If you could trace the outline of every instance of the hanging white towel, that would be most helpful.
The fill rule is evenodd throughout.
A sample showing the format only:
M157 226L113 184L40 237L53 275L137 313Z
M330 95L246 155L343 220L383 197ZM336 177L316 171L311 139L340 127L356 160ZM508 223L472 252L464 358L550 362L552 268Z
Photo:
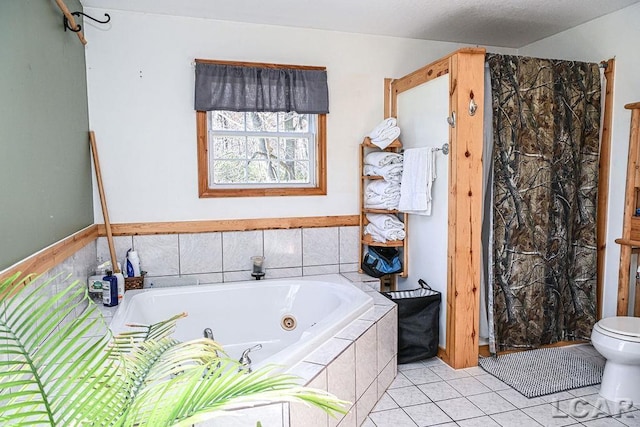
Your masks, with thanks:
M432 147L426 147L424 148L418 148L408 149L404 151L404 159L403 172L401 184L401 195L398 208L401 212L412 214L425 215L431 215L431 204L432 200L431 193L432 183L436 179L435 160L434 152Z

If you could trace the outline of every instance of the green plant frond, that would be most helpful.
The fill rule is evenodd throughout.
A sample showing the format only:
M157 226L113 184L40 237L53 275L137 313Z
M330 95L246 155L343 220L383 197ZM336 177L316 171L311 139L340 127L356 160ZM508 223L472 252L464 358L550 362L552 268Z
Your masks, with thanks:
M17 272L0 282L0 300L4 301L6 299L17 292L20 289L26 286L36 275L34 274L22 276L22 272Z
M109 336L88 339L84 336L99 322L105 323L95 304L89 299L85 285L76 281L71 283L68 277L62 280L66 287L58 292L52 291L53 279L45 279L41 275L16 292L6 292L2 298L6 312L0 318L1 337L7 342L7 347L0 347L0 352L7 355L6 369L1 378L3 386L9 384L11 388L3 388L0 409L0 417L9 420L9 425L74 425L76 420L87 418L81 411L86 409L77 404L88 396L95 396L97 383L109 375L111 367L106 361ZM107 399L119 392L116 388L104 388L98 393ZM25 278L22 283L10 285L3 281L2 289L16 289L26 283ZM60 323L65 319L72 319L65 323Z
M119 351L118 343L122 341L129 344L136 345L148 340L160 340L170 336L175 330L177 321L187 316L187 313L182 312L168 319L151 325L137 324L126 324L133 330L122 332L115 337L114 344L115 350ZM126 347L122 352L128 352L130 348Z
M323 391L308 389L297 385L297 377L279 374L272 375L272 367L262 368L250 374L238 372L238 363L229 359L221 359L206 365L189 367L180 375L172 379L150 383L142 390L127 414L125 425L157 426L184 425L209 419L226 411L254 405L288 401L292 402L301 401L317 406L331 413L345 413L346 403ZM157 403L171 401L173 405L164 405Z

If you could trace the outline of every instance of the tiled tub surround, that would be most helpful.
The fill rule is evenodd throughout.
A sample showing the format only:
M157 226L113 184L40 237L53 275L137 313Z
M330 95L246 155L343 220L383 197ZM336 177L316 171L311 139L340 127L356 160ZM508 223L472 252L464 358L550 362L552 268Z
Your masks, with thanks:
M265 427L356 427L365 422L369 413L393 381L397 373L397 305L375 290L379 285L378 281L356 273L344 274L354 285L368 293L374 299L374 307L347 326L292 368L289 373L299 376L302 384L329 392L344 400L351 402L348 413L337 417L332 417L320 409L299 403L282 403L240 410L243 416L224 416L197 425L208 427L255 427L258 420Z
M355 286L364 291L373 298L373 307L319 347L291 369L289 373L301 377L301 384L329 392L344 400L351 402L348 413L335 418L330 416L322 410L299 403L283 403L244 409L240 411L242 416L223 416L197 425L201 427L255 427L258 420L266 427L353 427L360 426L397 375L397 305L377 292L379 281L368 276L352 272L341 274ZM108 324L118 307L103 307L102 309Z
M351 272L357 271L359 263L358 257L359 233L357 226L306 228L268 230L132 236L118 236L114 238L116 257L122 264L128 249L133 248L138 252L143 270L147 271L147 282L164 277L182 277L185 283L199 283L203 284L251 280L251 256L260 255L265 257L266 278L280 278ZM104 260L110 259L106 238L102 237L97 240L97 256ZM165 281L161 278L158 283Z

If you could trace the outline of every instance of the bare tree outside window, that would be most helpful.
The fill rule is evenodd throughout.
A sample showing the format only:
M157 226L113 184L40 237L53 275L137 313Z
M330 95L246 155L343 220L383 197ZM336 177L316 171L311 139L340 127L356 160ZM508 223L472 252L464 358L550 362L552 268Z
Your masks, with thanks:
M210 167L209 185L213 187L220 185L264 184L291 185L313 185L313 168L315 141L315 115L303 114L292 112L253 112L211 111L209 115L209 139L212 143L209 157Z

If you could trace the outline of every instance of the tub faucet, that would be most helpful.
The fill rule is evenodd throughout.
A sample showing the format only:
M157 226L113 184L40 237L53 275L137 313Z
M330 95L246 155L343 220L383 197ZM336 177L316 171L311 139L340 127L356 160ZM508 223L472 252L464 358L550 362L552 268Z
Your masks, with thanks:
M249 353L252 351L259 350L262 348L262 344L258 344L244 350L238 362L240 365L238 369L238 373L243 371L247 374L252 372L251 364L251 360L249 357Z

